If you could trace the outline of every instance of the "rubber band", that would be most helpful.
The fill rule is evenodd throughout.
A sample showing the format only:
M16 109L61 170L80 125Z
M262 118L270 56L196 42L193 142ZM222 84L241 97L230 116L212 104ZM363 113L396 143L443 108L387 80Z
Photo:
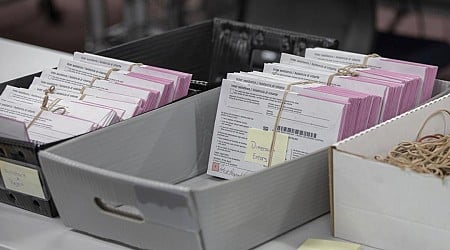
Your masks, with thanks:
M44 90L44 96L43 100L41 104L41 109L46 109L47 107L48 102L49 98L49 94L53 94L55 90L55 86L50 86L48 89Z
M133 68L133 67L138 66L143 66L143 64L141 63L134 63L130 65L128 69L128 71L130 71L131 72Z
M272 135L272 140L269 152L268 163L267 167L271 167L272 162L273 154L275 147L277 131L281 117L281 115L285 105L287 96L292 86L297 85L302 85L314 83L318 83L315 81L304 81L300 82L297 82L286 85L282 100L278 111L273 130Z
M351 69L364 68L368 68L368 66L363 64L350 64L350 65L343 67L350 70Z
M367 66L368 60L370 58L376 58L381 56L379 55L374 53L372 54L366 55L363 60L362 65Z
M62 107L59 107L55 109L54 109L50 112L55 113L57 113L57 111L62 110L62 111L63 112L58 114L63 115L67 112L66 108L61 106Z
M425 120L420 128L416 137L416 141L420 138L423 131L423 130L428 122L435 116L439 114L446 114L450 116L450 110L442 109L440 110L438 110L429 115L426 120Z
M55 89L55 86L50 86L48 89L44 90L44 96L43 100L41 104L40 111L37 113L26 127L28 129L34 124L44 111L47 111L48 109L49 94L50 94L54 93ZM55 101L52 102L52 103L53 104Z
M26 128L29 129L40 116L44 110L45 109L41 109L34 117L27 126Z
M114 68L110 68L112 69L109 69L105 75L105 78L103 79L108 80L109 77L111 73L115 71L119 71L121 69Z
M62 100L58 98L57 98L51 102L45 109L47 111L51 110L57 103L60 103L58 102Z
M89 86L83 86L80 90L80 94L84 94L85 89Z
M376 156L374 158L379 161L385 162L404 169L410 169L419 173L432 174L440 178L444 178L450 175L450 135L436 134L421 136L424 128L431 118L442 113L450 115L450 110L438 110L427 117L427 118L423 123L418 132L416 137L416 141L410 142L403 142L394 147L393 149L388 152L386 157Z
M326 84L328 85L326 86L331 86L333 80L335 76L357 76L358 74L358 73L353 71L346 67L342 67L344 68L339 68L337 71L329 76Z
M85 86L92 87L96 80L100 80L102 79L96 76L94 76L88 85ZM112 70L111 72L109 71L108 70L107 74L109 78L109 74L111 74ZM107 80L107 77L105 77L105 80Z

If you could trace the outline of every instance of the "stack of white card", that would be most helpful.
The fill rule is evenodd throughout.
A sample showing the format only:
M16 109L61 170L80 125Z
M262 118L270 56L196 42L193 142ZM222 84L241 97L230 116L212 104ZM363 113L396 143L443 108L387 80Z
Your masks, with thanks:
M249 174L257 171L310 153L328 146L337 141L348 137L413 108L418 104L424 94L429 92L425 82L430 81L434 82L434 78L425 80L421 76L405 71L395 71L399 67L393 67L391 71L384 69L366 67L362 64L357 66L320 60L316 58L306 58L282 53L280 63L266 63L262 72L251 72L229 73L223 81L213 136L207 174L227 179ZM434 65L425 67L434 70Z
M28 89L6 86L0 97L0 118L4 120L15 120L23 123L27 129L29 140L39 144L60 140L91 131L160 107L187 95L192 75L187 73L130 62L84 53L75 52L73 60L61 59L57 69L44 69L40 76L34 78Z

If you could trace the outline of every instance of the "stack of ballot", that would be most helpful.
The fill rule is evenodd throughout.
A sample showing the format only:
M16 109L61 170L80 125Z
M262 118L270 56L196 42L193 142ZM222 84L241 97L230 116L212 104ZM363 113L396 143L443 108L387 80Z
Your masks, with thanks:
M438 67L364 55L350 63L337 60L345 57L347 52L315 48L306 50L306 58L282 53L280 63L266 63L262 72L251 72L229 73L223 81L216 118L207 172L210 175L227 179L245 175L310 153L330 145L411 109L430 98ZM382 61L374 64L375 60ZM383 61L389 62L384 66Z
M371 68L394 72L391 76L394 77L399 77L403 76L401 73L409 75L410 77L415 76L420 78L419 83L419 87L416 104L422 104L431 98L432 92L438 69L437 66L423 64L399 60L381 57L377 55L373 56L343 51L328 49L314 48L306 49L305 56L307 58L316 59L346 65L362 64Z
M57 69L44 69L39 77L34 78L28 89L10 86L6 86L0 97L0 118L7 124L11 120L23 123L30 141L39 144L48 143L92 131L135 116L162 106L187 95L192 75L187 73L120 60L86 53L75 52L72 60L61 59Z

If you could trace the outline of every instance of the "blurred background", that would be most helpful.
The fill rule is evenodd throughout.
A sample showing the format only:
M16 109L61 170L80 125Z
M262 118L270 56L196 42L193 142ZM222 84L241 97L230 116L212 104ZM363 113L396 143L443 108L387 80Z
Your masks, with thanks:
M344 0L340 1L326 0L245 0L241 1L235 0L93 0L78 1L68 0L0 0L0 37L6 38L66 52L83 51L95 52L125 42L216 17L221 17L295 31L337 38L340 42L340 49L364 53L377 53L385 57L395 58L436 65L440 67L438 75L440 79L450 80L450 0Z

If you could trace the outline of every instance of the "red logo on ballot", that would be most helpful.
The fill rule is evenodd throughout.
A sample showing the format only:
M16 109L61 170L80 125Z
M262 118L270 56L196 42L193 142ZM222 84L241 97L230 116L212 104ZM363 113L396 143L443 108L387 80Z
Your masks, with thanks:
M219 164L214 162L212 165L212 171L214 171L218 172L219 170Z

